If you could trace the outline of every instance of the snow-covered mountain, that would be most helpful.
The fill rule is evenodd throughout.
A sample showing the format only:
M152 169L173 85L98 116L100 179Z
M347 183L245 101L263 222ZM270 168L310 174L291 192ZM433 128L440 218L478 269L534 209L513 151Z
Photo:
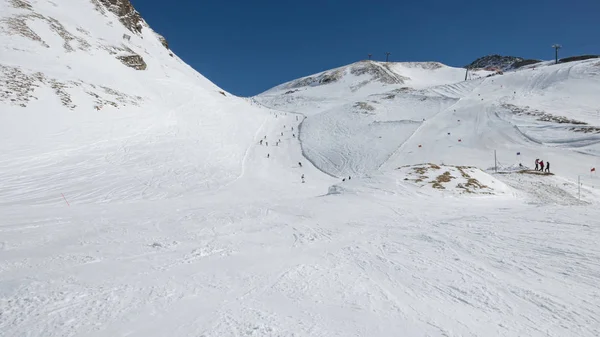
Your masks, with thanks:
M505 164L528 164L543 154L558 158L574 157L579 173L596 166L599 148L600 130L597 119L597 100L593 92L599 88L597 59L579 62L554 65L550 62L544 62L502 75L483 71L473 71L470 78L465 81L464 69L451 68L437 63L390 63L362 62L311 76L278 86L256 97L256 100L269 107L302 113L308 117L303 123L300 135L305 153L318 167L335 176L371 174L384 166L391 168L403 165L432 162L491 167L490 154L497 150ZM364 69L381 69L391 80L383 80L377 71L357 71ZM514 156L517 152L527 154L527 158ZM563 173L571 171L574 167L570 166Z
M5 164L0 176L5 188L0 191L0 204L60 203L62 199L39 192L39 184L60 184L63 193L80 196L79 200L89 202L119 200L135 198L159 198L215 188L232 180L240 174L238 162L245 154L245 143L251 141L262 120L248 103L225 92L188 66L169 49L166 40L152 30L127 1L107 0L81 1L77 0L49 1L10 0L0 2L1 51L0 56L0 162ZM67 181L57 179L67 171L74 170L87 161L86 156L93 156L89 170L97 170L112 178L107 182L88 177ZM25 173L14 177L14 172Z
M449 67L436 62L408 63L360 62L285 83L251 99L238 98L217 87L178 58L126 0L0 0L0 335L5 336L439 336L599 336L600 309L594 296L599 292L599 180L591 168L600 166L600 127L598 122L600 62L592 59L555 65L543 62L503 73ZM550 174L531 170L536 157L551 162Z

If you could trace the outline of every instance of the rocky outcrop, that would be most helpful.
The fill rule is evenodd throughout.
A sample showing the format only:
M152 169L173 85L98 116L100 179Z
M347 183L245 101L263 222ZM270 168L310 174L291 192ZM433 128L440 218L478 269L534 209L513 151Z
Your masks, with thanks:
M135 55L120 56L116 57L124 64L134 69L139 70L144 70L148 67L144 60L140 55L135 54Z
M564 63L592 59L600 58L600 55L582 55L580 56L574 56L560 59L559 62L560 63Z
M35 20L44 22L49 25L50 30L60 36L64 41L63 47L68 52L72 52L77 49L84 50L88 50L91 46L85 39L75 36L70 32L57 20L51 17L45 17L37 13L29 12L29 13L18 15L0 20L0 28L6 33L12 35L18 35L32 40L38 42L46 48L51 48L48 44L27 25L27 21L35 21Z
M539 60L523 59L523 58L511 56L503 56L495 54L496 55L490 55L479 58L468 65L464 68L470 69L493 68L497 68L503 71L519 68L526 65L542 62Z
M104 14L106 9L107 10L116 15L124 26L132 32L137 34L141 33L143 28L146 24L138 11L133 6L129 0L91 0L96 7L97 10ZM156 34L162 45L167 49L169 49L169 45L167 40L163 36Z
M16 8L20 8L24 9L31 10L32 8L31 4L27 1L23 0L11 0L11 2L12 6Z
M144 21L139 13L132 5L129 0L92 0L98 8L98 2L102 5L107 9L118 17L120 22L128 29L134 33L141 33L143 26Z
M169 49L169 45L167 40L161 35L157 34L159 40L163 46L167 49Z

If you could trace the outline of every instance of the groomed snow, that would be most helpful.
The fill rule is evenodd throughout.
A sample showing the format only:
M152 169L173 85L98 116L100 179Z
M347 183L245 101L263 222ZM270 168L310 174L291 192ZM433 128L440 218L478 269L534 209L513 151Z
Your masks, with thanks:
M560 115L594 124L592 106L598 106L598 96L576 87L599 87L593 62L582 62L541 68L459 83L449 83L451 77L420 68L409 74L391 67L402 76L412 76L419 86L401 90L406 84L385 85L362 78L364 91L351 92L343 80L331 97L326 85L309 87L310 96L273 91L263 97L241 99L222 91L165 49L147 26L142 36L132 36L130 49L143 56L149 68L142 71L125 67L100 45L120 45L125 30L112 14L100 15L91 3L73 1L31 1L34 11L46 17L55 17L74 34L84 27L91 49L66 52L42 21L30 25L51 48L21 36L0 34L0 65L14 67L29 75L41 71L48 80L38 82L26 107L0 99L0 336L11 336L561 336L600 336L600 272L598 180L588 169L599 162L595 134L564 131L571 126L541 121L530 115L515 115L506 104L558 113L559 109L574 106L574 114ZM551 160L553 175L538 175L527 171L536 157ZM64 83L75 108L64 105L49 79ZM23 12L10 2L0 3L3 18ZM439 188L430 183L446 172L454 177ZM89 92L119 103L95 109L99 99ZM472 179L485 186L467 194L458 184L476 186ZM135 99L121 102L102 85ZM562 97L562 107L550 111L552 97ZM499 172L494 173L493 149L497 149ZM416 181L419 166L427 179ZM584 182L579 198L578 174ZM542 139L533 129L546 129ZM263 106L275 102L276 110Z

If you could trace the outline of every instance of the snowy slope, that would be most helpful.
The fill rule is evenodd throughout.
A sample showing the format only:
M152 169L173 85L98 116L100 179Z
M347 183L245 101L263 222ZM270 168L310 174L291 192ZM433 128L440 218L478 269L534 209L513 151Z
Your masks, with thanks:
M569 128L594 126L592 109L596 104L597 66L591 62L532 67L524 72L462 82L465 72L434 63L357 65L319 74L251 99L237 98L225 92L183 63L124 0L59 1L1 0L0 9L0 336L11 336L585 336L600 335L598 197L597 180L586 171L580 197L573 176L596 160L595 133L573 132ZM556 175L539 175L515 164L518 149L529 164L537 156L551 161ZM497 149L502 175L490 172L492 149ZM565 115L591 125L554 123ZM279 107L271 110L258 102Z
M63 203L60 193L38 188L46 184L60 188L62 193L77 196L73 203L156 198L175 196L187 192L212 189L232 181L241 173L240 161L246 150L244 144L252 140L256 129L267 116L254 113L245 101L231 96L191 69L162 44L160 39L142 20L140 33L132 32L119 22L116 16L99 2L74 0L60 2L38 1L26 6L27 1L1 1L2 24L0 69L3 73L0 118L0 161L4 168L0 173L0 204L27 203ZM131 68L117 58L123 55L139 55L148 67L144 71ZM61 177L82 170L92 174L65 182ZM106 181L95 179L94 172L111 178Z
M286 87L297 85L297 81L273 89L254 98L264 104L286 110L300 112L308 116L302 126L301 136L305 153L318 167L336 176L369 174L382 167L391 168L404 165L430 162L460 165L474 165L484 168L493 167L493 151L497 151L501 162L506 165L522 163L528 166L537 158L543 158L560 163L565 156L577 163L577 167L556 165L558 172L584 174L598 164L598 142L600 138L597 91L600 87L598 60L590 60L557 65L545 62L501 75L464 81L454 69L434 64L429 66L409 64L392 64L387 67L413 80L398 84L382 84L372 81L367 85L379 87L379 93L346 90L343 96L337 94L341 91L332 84L300 89L292 94L280 93ZM341 78L338 85L353 79ZM417 83L413 89L409 83ZM516 157L517 152L522 153L521 157Z

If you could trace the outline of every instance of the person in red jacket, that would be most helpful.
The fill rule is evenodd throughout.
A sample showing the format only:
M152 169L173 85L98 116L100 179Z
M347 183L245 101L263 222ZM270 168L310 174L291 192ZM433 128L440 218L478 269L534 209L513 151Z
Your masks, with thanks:
M539 165L540 163L540 171L544 172L542 171L544 171L544 164L543 160L540 160Z

